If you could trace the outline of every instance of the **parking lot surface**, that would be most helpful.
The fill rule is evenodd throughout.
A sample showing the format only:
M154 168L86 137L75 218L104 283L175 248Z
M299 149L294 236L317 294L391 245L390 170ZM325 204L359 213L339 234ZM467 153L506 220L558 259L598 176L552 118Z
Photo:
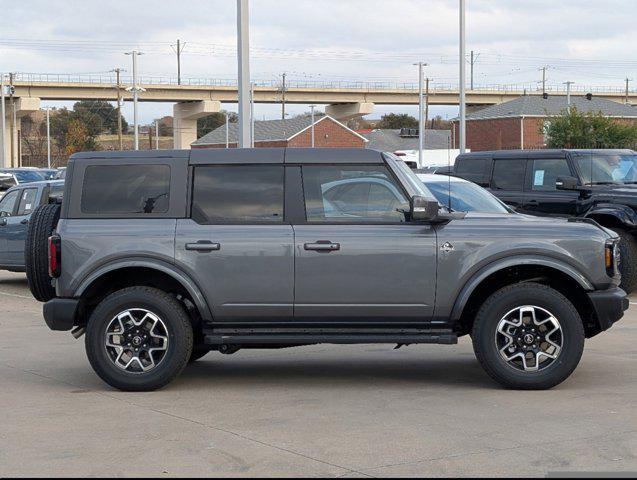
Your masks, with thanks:
M30 297L24 274L0 273L0 476L328 476L332 477L493 475L500 476L537 476L552 472L637 472L637 296L623 320L607 333L588 341L581 364L567 382L548 392L504 391L487 377L476 361L468 338L462 338L457 346L408 346L395 351L391 345L319 346L271 350L243 350L229 357L213 352L185 370L179 379L163 390L150 393L123 393L106 386L92 371L85 356L83 340L74 340L69 333L50 332L42 320L40 304Z

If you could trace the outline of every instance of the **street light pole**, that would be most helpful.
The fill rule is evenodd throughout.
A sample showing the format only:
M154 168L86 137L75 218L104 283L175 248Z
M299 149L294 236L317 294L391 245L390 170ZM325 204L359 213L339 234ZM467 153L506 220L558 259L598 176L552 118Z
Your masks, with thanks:
M459 144L460 154L465 153L466 147L466 92L465 65L466 61L465 56L465 30L466 26L465 21L465 0L459 0L459 5L460 9L459 16L459 25L460 29L459 48L459 106L460 119Z
M159 150L159 126L157 118L155 121L155 134L156 150Z
M250 144L250 101L249 97L250 83L249 58L249 0L237 0L237 28L238 46L237 50L238 54L238 148L247 148Z
M229 115L227 110L225 113L225 141L226 149L230 148L229 147Z
M47 163L49 170L51 167L51 149L50 126L50 107L46 106L46 120L47 142Z
M419 69L419 83L418 81L419 89L419 146L418 167L422 169L424 157L424 143L425 132L426 124L425 126L424 108L425 110L424 101L424 74L423 67L429 65L423 62L419 62L413 65L418 65Z
M137 57L142 54L141 52L134 50L130 52L125 53L132 56L133 64L133 85L132 90L133 94L134 126L134 149L139 151L139 141L138 108L138 93L139 89L137 75Z
M250 85L250 148L254 148L255 144L254 131L254 125L255 121L254 114L254 83L251 82Z
M1 129L2 149L0 157L2 167L6 167L6 122L5 99L5 92L4 73L0 73L0 100L1 108L0 106L1 124Z
M575 82L571 81L566 81L568 82L564 82L566 86L567 90L567 112L570 113L571 109L571 85Z

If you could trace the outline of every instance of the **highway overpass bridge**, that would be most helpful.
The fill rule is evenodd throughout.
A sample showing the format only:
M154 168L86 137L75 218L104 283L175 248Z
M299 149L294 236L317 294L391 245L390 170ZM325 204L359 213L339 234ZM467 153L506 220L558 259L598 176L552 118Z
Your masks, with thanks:
M372 113L374 105L418 105L418 87L415 83L331 81L288 81L284 90L279 81L255 81L254 98L256 103L280 103L284 100L288 104L325 104L327 113L340 120L344 120ZM119 88L114 74L81 75L61 74L29 74L21 73L10 76L14 92L7 105L7 128L14 133L13 159L16 155L17 134L21 117L39 108L40 100L57 101L86 99L116 101L119 93L125 101L133 100L130 88L132 81L130 77L122 77ZM190 143L196 139L196 119L220 110L221 104L237 102L236 79L185 79L179 84L172 78L141 76L139 82L143 90L138 94L141 102L167 102L174 103L175 148L189 148ZM469 109L500 103L524 95L542 95L541 85L534 84L486 85L467 90L466 99ZM626 92L622 87L609 87L572 85L573 95L591 93L596 96L619 102L637 103L637 90ZM428 97L429 105L457 105L459 101L458 86L432 83ZM546 91L550 94L565 94L564 85L546 85ZM15 105L17 123L13 124L13 109ZM11 147L7 141L7 154L11 157Z

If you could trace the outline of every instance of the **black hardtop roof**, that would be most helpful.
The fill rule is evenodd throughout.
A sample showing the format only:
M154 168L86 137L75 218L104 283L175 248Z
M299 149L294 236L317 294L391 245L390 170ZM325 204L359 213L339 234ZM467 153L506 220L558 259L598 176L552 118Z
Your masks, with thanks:
M266 164L287 163L296 164L319 163L383 163L382 153L373 149L350 148L236 148L225 149L219 148L195 148L190 150L157 150L135 151L105 151L77 153L71 156L71 160L96 160L100 159L111 160L133 160L166 159L185 160L194 165L199 164Z
M509 158L513 159L520 158L545 158L557 156L565 157L567 153L576 154L591 154L595 153L620 154L633 154L637 153L629 149L528 149L526 150L502 150L488 151L470 152L458 155L457 159L484 158L484 157L493 158Z

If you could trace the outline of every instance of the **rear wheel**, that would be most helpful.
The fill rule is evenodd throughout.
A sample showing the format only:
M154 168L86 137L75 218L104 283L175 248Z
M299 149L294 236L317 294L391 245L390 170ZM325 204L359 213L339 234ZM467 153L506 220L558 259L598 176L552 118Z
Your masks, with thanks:
M49 276L48 251L48 239L56 227L60 216L60 205L56 204L47 204L39 207L34 210L31 216L27 232L27 236L25 244L25 260L26 272L28 284L32 294L38 301L45 302L50 300L56 296L51 277Z
M88 358L95 372L108 384L121 390L130 391L150 391L163 387L179 375L188 362L192 352L193 333L190 320L183 308L173 297L160 290L147 287L131 287L116 292L108 296L96 307L88 322L85 343Z
M621 282L620 287L629 294L637 288L637 242L633 234L621 229L615 228L613 230L619 235L620 239L619 247L620 249L620 263L619 267L621 275Z
M568 299L552 288L534 283L522 283L503 288L489 297L479 310L473 326L472 337L475 354L485 371L495 380L506 387L517 389L546 389L554 387L563 381L574 371L582 355L585 335L581 319L577 311Z

